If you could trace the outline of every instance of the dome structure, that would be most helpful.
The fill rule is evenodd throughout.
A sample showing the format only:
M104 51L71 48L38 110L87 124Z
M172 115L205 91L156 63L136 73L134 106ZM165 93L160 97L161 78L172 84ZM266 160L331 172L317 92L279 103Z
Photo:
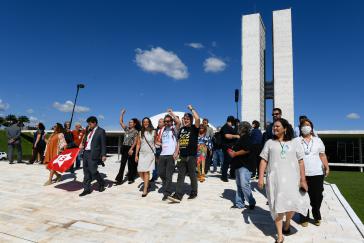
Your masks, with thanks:
M163 113L161 113L151 117L150 118L154 127L156 128L158 125L158 123L159 119L163 118L169 113L165 112ZM183 115L184 117L185 112L174 111L173 113L181 119L182 119ZM214 126L210 123L209 122L209 126L215 131L216 131L216 127ZM200 118L202 124L202 119L204 118Z

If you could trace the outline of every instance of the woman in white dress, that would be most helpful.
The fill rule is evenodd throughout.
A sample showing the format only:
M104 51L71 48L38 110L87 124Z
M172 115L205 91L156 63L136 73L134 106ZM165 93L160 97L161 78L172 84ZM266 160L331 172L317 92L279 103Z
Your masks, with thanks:
M303 158L304 154L302 147L296 140L293 140L293 129L287 120L280 118L275 121L273 127L274 137L266 142L260 155L262 159L260 163L259 174L258 187L263 190L264 182L264 172L267 167L266 186L266 192L272 218L274 220L278 236L276 242L280 243L284 241L283 234L288 235L290 232L290 222L295 212L306 214L309 207L309 199L307 193L307 183L305 177L305 171ZM283 228L283 219L286 215L286 220Z
M155 148L156 134L150 119L146 116L142 121L142 128L138 135L137 140L135 160L138 164L137 170L138 170L140 177L144 182L143 191L142 197L146 197L148 193L150 174L150 172L154 170L155 166L155 153L156 149Z
M325 152L325 147L322 141L319 137L315 136L313 128L313 124L310 119L305 118L301 120L299 128L301 137L297 138L302 147L304 151L305 170L307 185L308 183L308 194L310 199L310 203L312 208L312 214L314 219L314 223L316 226L320 226L321 216L320 209L323 198L323 193L322 195L324 189L323 185L325 176L328 176L329 172L329 167L327 158ZM301 215L301 224L304 228L308 226L309 216L309 212L308 211L307 214Z

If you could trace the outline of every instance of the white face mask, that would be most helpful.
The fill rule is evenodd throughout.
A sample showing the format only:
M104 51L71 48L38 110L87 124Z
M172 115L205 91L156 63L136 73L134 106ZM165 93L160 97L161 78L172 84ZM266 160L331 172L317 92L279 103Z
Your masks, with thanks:
M302 128L301 126L301 131L303 135L307 135L311 134L312 130L311 126L303 126Z

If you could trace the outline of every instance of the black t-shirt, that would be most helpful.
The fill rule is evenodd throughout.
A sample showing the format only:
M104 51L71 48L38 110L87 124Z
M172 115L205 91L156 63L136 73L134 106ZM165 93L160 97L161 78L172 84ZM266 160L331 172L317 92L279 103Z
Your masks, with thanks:
M228 125L229 124L225 124L221 129L220 131L221 135L222 145L223 148L230 148L236 143L237 139L228 139L224 136L227 134L237 135L235 134L237 134L233 127Z
M231 166L233 169L237 169L243 167L247 168L250 171L252 171L254 167L254 161L251 157L251 153L249 153L244 155L233 158L231 162ZM233 147L233 151L237 152L238 151L243 150L251 152L252 147L251 141L249 135L243 135L237 142Z
M187 126L181 128L178 136L179 148L180 152L180 156L184 157L189 156L196 156L197 154L198 137L199 129L193 125L189 127L185 127Z

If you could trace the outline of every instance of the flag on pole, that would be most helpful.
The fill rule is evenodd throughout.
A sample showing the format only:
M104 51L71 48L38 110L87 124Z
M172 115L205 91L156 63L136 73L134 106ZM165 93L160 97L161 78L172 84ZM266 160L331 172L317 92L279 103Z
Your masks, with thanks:
M48 164L48 169L54 170L60 172L64 172L66 171L72 166L76 159L80 151L80 149L78 148L74 148L70 149L67 149L53 159Z

